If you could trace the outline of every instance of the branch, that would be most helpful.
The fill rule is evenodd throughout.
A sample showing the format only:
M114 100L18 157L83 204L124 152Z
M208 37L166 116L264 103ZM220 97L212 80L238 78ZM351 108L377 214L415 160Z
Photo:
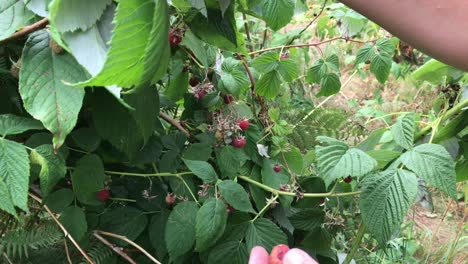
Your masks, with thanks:
M291 40L288 44L289 45L291 45L294 40L296 39L305 31L320 17L324 10L328 0L325 0L322 6L320 11L308 25L304 28L292 39Z
M93 232L95 233L93 234L100 234L106 236L112 237L126 242L132 245L133 246L148 257L149 259L155 263L160 264L162 264L161 263L144 249L140 246L134 242L128 239L127 237L112 233L97 230Z
M53 213L48 207L47 205L43 205L43 206L47 212L53 219L60 228L64 233L65 237L69 239L72 243L78 250L89 263L94 264L96 263L86 254L86 253L79 245L69 233L66 229L56 217ZM29 196L37 202L42 204L42 200L38 197L31 193L28 193Z
M182 126L179 122L175 120L165 113L164 112L160 112L159 115L160 117L175 127L181 131L188 137L190 137L190 133L184 128Z
M118 247L111 243L107 240L101 236L96 232L94 232L93 235L104 244L110 248L116 253L122 257L130 263L135 264L137 264L137 262L136 262L129 256L119 247Z
M253 52L253 47L251 38L249 29L247 17L245 13L242 13L244 22L244 26L246 34L247 40L249 42L248 47L250 52Z
M21 38L31 33L39 30L47 26L49 22L50 21L46 18L43 19L31 25L23 27L21 30L16 32L11 36L1 41L0 40L0 45L3 44L4 44L10 41Z

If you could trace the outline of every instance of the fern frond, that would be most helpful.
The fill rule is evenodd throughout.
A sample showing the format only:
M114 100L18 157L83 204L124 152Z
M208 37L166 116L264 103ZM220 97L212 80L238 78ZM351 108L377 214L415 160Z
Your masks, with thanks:
M91 247L87 252L87 253L93 261L97 264L103 264L108 263L111 259L115 257L115 256L113 252L110 248L103 244L99 242ZM84 264L88 262L84 261L79 264Z

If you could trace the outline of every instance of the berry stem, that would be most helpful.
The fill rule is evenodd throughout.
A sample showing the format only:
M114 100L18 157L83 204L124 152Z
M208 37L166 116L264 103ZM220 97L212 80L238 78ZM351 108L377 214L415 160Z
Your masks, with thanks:
M264 213L271 205L272 204L279 198L279 194L276 193L274 197L268 201L268 202L260 211L260 212L250 221L253 222L258 218L264 214Z

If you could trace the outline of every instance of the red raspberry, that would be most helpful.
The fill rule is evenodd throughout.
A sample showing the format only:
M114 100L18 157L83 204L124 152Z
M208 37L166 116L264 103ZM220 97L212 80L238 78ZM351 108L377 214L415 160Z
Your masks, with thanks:
M110 190L106 189L103 189L97 192L97 196L98 200L103 201L107 201L110 197Z
M276 164L273 168L273 170L277 173L279 173L282 169L283 168L282 165L278 164Z
M342 180L346 183L350 183L352 181L352 177L350 176L347 177L343 179L345 180Z
M189 84L193 87L197 86L200 82L199 80L193 77L191 79L190 77Z
M233 146L237 148L243 148L246 144L246 140L245 138L241 136L236 136L238 137L233 138L232 143L231 142L232 146Z
M244 131L248 129L250 123L249 122L247 119L242 119L244 120L238 120L238 124L241 129L242 130Z
M176 47L180 44L182 40L181 36L180 36L176 34L171 32L170 34L169 32L169 40L170 44L172 47Z
M290 249L287 245L281 244L276 246L272 249L271 255L270 253L269 258L269 264L281 264L283 263L283 259L285 255Z
M199 90L195 92L194 95L197 100L201 101L206 95L207 94L206 91L200 90Z
M176 202L176 195L172 193L168 193L166 196L165 200L166 204L170 206Z
M224 95L223 98L225 104L229 104L232 103L233 100L233 96L229 95Z

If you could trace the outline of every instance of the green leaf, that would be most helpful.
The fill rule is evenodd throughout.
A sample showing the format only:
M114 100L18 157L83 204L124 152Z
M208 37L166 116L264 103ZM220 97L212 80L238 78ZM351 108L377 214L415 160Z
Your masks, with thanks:
M290 183L289 182L289 175L287 175L287 173L286 169L284 169L279 172L274 172L273 168L275 164L269 159L264 159L262 168L261 172L262 178L262 182L266 185L276 189L279 190L282 185Z
M337 93L340 91L341 85L340 79L338 75L334 73L327 73L321 80L321 89L317 96L329 96Z
M279 244L287 244L287 238L281 229L268 219L264 218L260 218L255 221L248 223L248 227L245 239L246 239L247 247L249 253L253 247L257 246L261 246L265 248L269 253L273 247Z
M252 65L256 70L262 73L267 73L272 71L278 69L280 58L278 53L274 52L269 52L261 55L253 60Z
M275 31L283 27L288 24L291 20L294 14L294 9L295 3L291 0L275 0L277 1L264 0L262 4L262 10L263 18L266 22L269 27Z
M114 20L115 26L110 43L110 48L107 53L107 58L101 71L91 79L77 84L79 86L102 86L117 85L120 87L129 88L134 85L141 84L145 85L157 81L165 74L169 60L170 52L169 39L169 27L167 6L167 2L163 1L141 0L131 0L120 2L117 8L117 12ZM128 34L128 32L135 32L135 34ZM157 59L158 63L154 63Z
M455 136L468 126L468 111L464 111L452 120L446 125L445 125L438 130L434 137L433 142L434 143L438 143L444 140L445 140L449 139Z
M33 130L39 130L44 129L42 125L39 121L29 118L22 117L9 114L0 115L0 135L4 136L11 135L20 134L26 131Z
M66 171L66 166L64 158L59 154L55 154L52 145L42 145L32 150L30 156L32 163L38 164L42 167L39 175L40 181L41 190L44 196L47 196L58 182L65 177Z
M204 0L188 0L191 4L194 9L195 7L195 9L206 17L207 17L207 10L206 5Z
M303 169L303 160L302 155L298 148L294 147L293 146L289 152L285 152L280 155L283 164L288 166L285 168L289 168L292 172L297 174L301 174Z
M105 177L103 164L101 160L98 155L92 154L88 154L79 159L71 177L74 191L79 201L85 204L94 205L99 205L100 203L97 199L97 192L103 189L104 185Z
M102 230L118 234L124 236L133 241L142 234L142 233L146 228L148 220L147 216L140 210L130 206L111 209L113 210L108 211L101 215L99 225ZM120 240L114 242L120 246L126 246L127 243Z
M213 167L209 163L205 161L191 160L183 159L184 162L188 169L193 172L193 174L200 178L201 179L205 182L211 183L215 182L218 178L218 177Z
M66 137L75 126L82 103L85 92L84 90L68 86L63 82L77 82L86 79L86 73L70 54L55 54L49 47L50 38L47 30L42 30L31 34L27 41L23 51L22 62L22 67L20 73L19 90L26 110L36 119L40 120L46 128L54 134L54 148L57 149L64 143Z
M226 90L228 94L238 95L244 91L249 87L249 81L245 72L242 69L241 71L239 62L231 58L228 58L223 61L222 68L220 84L222 84L222 89Z
M307 72L306 79L307 82L312 83L320 83L321 81L327 73L328 69L323 59L318 59L315 63Z
M271 99L275 97L279 94L281 87L281 83L280 74L276 71L272 71L262 75L256 84L255 91L256 91L258 95L264 96Z
M2 0L0 3L0 41L9 37L18 29L26 25L31 18L33 18L33 14L27 10L24 4L21 0Z
M427 182L453 198L455 200L457 196L456 189L456 180L455 165L450 155L443 146L435 144L423 144L415 147L411 150L404 153L400 159L405 166Z
M195 243L195 226L198 208L195 202L184 202L176 205L169 217L167 221L165 233L165 239L169 255L173 258L183 255L191 250Z
M52 0L23 0L24 4L25 3L27 8L36 14L42 17L47 17L48 13L47 9L48 5L51 1Z
M208 256L208 264L216 264L220 263L227 264L243 264L248 263L248 252L245 243L241 243L237 240L233 241L224 241L215 246L210 252Z
M164 237L165 235L164 230L165 230L170 211L164 210L152 216L151 221L148 227L148 234L150 242L152 246L156 251L156 257L159 259L163 259L167 254L167 248L166 243Z
M456 179L457 183L460 182L467 181L468 179L468 159L463 159L465 160L459 160L456 165ZM466 186L465 188L467 188Z
M324 180L327 186L337 179L344 178L349 176L356 177L360 177L365 175L373 170L377 166L377 162L371 157L361 150L354 148L350 148L343 142L332 138L320 136L316 139L327 146L317 146L316 150L318 170L320 171L320 175Z
M84 236L87 231L88 227L86 218L82 208L72 206L65 209L61 214L59 220L72 237L77 241L80 241Z
M430 59L423 65L414 71L411 75L411 79L418 81L427 81L433 84L438 85L444 82L444 77L450 77L454 79L459 78L464 72L452 66L447 65L434 59Z
M192 31L186 31L184 35L184 37L180 45L181 45L191 50L195 56L202 64L205 68L208 68L209 66L207 46L206 44L195 36Z
M368 155L376 160L378 164L378 168L381 169L385 168L388 164L397 158L402 154L401 152L388 150L371 150L366 152Z
M24 211L28 211L27 200L29 185L29 168L30 168L27 151L25 147L13 141L4 139L0 139L0 192L3 195L1 199L6 203L0 207L10 213L15 215L13 205L18 207Z
M364 141L360 142L357 146L358 148L364 151L368 151L372 150L380 143L380 139L381 139L383 135L387 130L386 128L381 128L371 132L371 133Z
M193 143L195 144L191 144L189 148L184 152L183 157L184 159L191 160L207 161L211 156L212 151L212 146L211 144L203 143Z
M291 59L283 59L278 62L278 71L281 75L285 81L289 82L293 81L299 77L299 66L297 62L295 60Z
M225 180L217 185L223 198L226 202L237 210L245 212L255 213L247 193L241 185L231 180Z
M335 54L328 56L325 60L325 64L330 68L335 71L338 72L340 71L340 64L338 56Z
M0 209L1 209L12 215L17 216L17 215L8 187L4 181L3 178L0 178Z
M392 65L392 59L389 55L383 54L377 54L371 59L370 70L373 74L374 73L377 79L381 84L385 83L389 76Z
M227 218L227 209L225 204L221 200L213 198L204 203L200 209L197 214L196 223L195 230L196 228L196 250L202 252L214 245L223 234L226 226Z
M181 73L174 77L169 80L169 84L168 89L165 90L164 94L170 99L175 102L183 98L185 94L188 90L189 84L189 76L188 72L182 71Z
M226 146L221 149L217 159L218 166L221 172L222 176L232 179L236 177L242 166L248 159L245 153L242 149L231 147L233 146Z
M88 152L92 152L96 150L99 146L101 142L101 138L97 135L96 129L83 127L77 129L73 131L70 135L76 145L80 148Z
M376 238L379 242L383 244L388 241L399 228L406 214L409 207L416 197L418 189L418 184L417 179L413 173L405 170L388 170L365 178L363 182L363 186L360 203L360 208L362 215L363 222L368 229Z
M74 200L74 193L69 189L62 188L48 195L46 199L45 200L45 204L50 208L52 212L56 213L60 213L66 209Z
M370 45L371 44L366 44L360 48L356 56L356 59L355 64L357 65L361 63L363 63L370 62L371 60L375 55L375 50L374 46Z
M294 227L301 230L311 231L319 227L324 223L325 217L325 213L323 210L319 209L305 209L307 210L302 210L296 213L289 217L289 219Z
M398 119L396 124L392 127L391 131L394 139L397 144L402 147L408 150L412 148L413 146L414 137L415 129L415 125L414 114L408 114L403 117Z
M106 8L113 0L101 0L97 1L93 0L53 0L49 6L49 18L51 22L60 32L73 31L80 29L85 30L94 25L101 16Z
M382 38L377 41L375 46L380 54L388 56L388 57L392 57L394 53L395 49L395 46L391 40L389 39Z

